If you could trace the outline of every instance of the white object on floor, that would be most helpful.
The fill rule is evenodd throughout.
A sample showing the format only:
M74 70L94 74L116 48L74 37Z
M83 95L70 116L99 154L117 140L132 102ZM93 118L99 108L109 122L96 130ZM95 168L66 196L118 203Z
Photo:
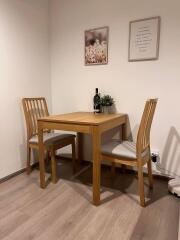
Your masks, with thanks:
M178 179L173 179L168 182L168 190L173 194L178 195L176 196L180 197L180 178L176 178Z

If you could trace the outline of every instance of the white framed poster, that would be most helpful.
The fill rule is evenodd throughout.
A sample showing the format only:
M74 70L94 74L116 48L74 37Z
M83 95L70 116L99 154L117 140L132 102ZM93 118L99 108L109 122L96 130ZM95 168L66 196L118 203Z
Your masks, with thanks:
M148 18L131 21L129 25L129 45L128 60L131 61L155 60L158 59L159 53L159 49L160 29L160 17L158 16L156 17Z

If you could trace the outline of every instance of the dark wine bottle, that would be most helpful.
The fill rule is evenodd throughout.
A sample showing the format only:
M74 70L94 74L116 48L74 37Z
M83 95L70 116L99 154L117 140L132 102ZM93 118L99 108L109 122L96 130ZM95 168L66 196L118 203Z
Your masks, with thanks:
M100 113L101 112L100 109L101 111L100 106L101 108L100 103L100 96L98 92L98 88L96 88L95 91L95 95L93 99L94 107L94 113Z

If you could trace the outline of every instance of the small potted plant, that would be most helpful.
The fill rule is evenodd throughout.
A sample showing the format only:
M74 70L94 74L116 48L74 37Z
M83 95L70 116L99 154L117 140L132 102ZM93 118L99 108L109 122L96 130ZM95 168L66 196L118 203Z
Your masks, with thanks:
M105 96L101 97L100 101L102 108L102 112L106 114L110 113L111 111L111 109L114 103L114 99L109 95L103 95Z

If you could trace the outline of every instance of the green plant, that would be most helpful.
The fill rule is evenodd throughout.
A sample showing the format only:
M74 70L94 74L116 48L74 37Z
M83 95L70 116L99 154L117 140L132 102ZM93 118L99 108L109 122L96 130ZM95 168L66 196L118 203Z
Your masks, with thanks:
M114 99L109 95L103 95L105 96L101 97L100 102L102 106L112 106L114 103Z

